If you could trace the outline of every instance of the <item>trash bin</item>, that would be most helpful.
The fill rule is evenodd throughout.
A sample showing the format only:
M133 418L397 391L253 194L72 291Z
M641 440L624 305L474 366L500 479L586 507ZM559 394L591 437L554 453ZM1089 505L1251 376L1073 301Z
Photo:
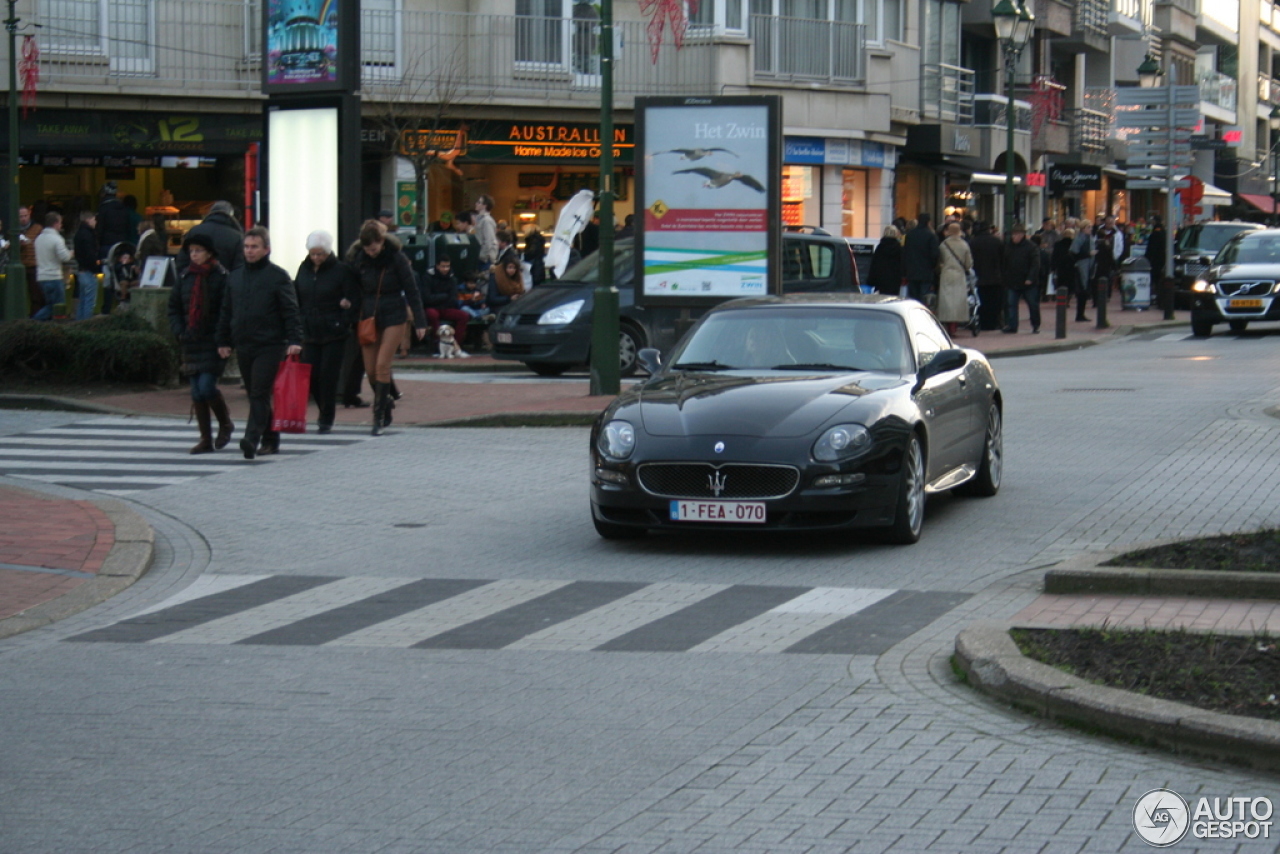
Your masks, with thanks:
M1121 286L1122 310L1145 310L1151 307L1152 302L1151 281L1151 267L1145 257L1131 257L1121 265Z

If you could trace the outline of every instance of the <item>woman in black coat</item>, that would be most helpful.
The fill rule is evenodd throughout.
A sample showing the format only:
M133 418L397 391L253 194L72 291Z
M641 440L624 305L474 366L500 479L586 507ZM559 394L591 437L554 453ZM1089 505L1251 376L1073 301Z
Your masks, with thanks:
M886 228L880 241L873 253L869 268L867 284L873 288L876 292L895 296L899 295L904 279L903 251L900 232L895 226L891 225Z
M194 412L200 432L200 441L189 450L191 454L205 453L225 447L231 437L234 427L225 401L216 384L225 367L225 359L219 356L216 341L216 332L226 286L227 273L217 260L212 240L204 234L188 235L183 244L190 263L180 271L177 282L170 294L168 310L170 328L181 344L183 355L183 370L190 380ZM211 414L216 415L219 425L216 438L212 436Z
M1077 297L1077 320L1084 318L1085 303L1087 299L1087 290L1080 284L1076 258L1071 248L1077 234L1075 229L1068 228L1063 231L1052 252L1052 266L1055 277L1055 289L1065 287L1068 291L1068 302L1072 294Z
M333 253L333 236L326 231L314 231L306 238L308 256L300 265L295 282L303 325L303 342L302 361L312 365L311 394L318 407L318 433L330 433L335 418L337 389L347 339L350 333L354 305L360 298L359 286L353 271Z
M427 322L415 276L409 261L400 249L399 240L387 234L384 226L376 220L369 220L362 226L359 236L360 251L355 254L355 267L359 279L361 296L360 319L374 318L377 332L373 343L361 343L366 372L375 390L375 401L372 433L377 437L390 422L394 403L390 394L392 362L403 338L405 325L411 311L417 338L421 340L427 332Z

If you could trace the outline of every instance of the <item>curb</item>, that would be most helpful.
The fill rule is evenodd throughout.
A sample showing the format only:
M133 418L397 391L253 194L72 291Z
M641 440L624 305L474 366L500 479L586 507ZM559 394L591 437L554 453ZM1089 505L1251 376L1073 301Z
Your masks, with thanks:
M975 689L1047 719L1088 727L1097 731L1169 749L1176 753L1199 755L1269 771L1280 771L1280 723L1223 714L1091 683L1024 656L1010 636L1011 623L980 622L961 632L955 642L955 661Z
M26 409L96 413L123 415L135 415L140 414L123 408L80 400L50 395L0 393L0 409Z
M1101 566L1105 562L1123 554L1184 541L1178 537L1085 554L1066 560L1044 574L1044 592L1050 594L1122 594L1229 599L1280 599L1280 573L1191 570L1114 566Z
M92 502L113 521L115 530L113 547L96 575L62 595L0 621L0 639L35 629L66 618L107 600L135 583L152 565L154 558L154 531L145 519L122 502L114 499L100 499Z

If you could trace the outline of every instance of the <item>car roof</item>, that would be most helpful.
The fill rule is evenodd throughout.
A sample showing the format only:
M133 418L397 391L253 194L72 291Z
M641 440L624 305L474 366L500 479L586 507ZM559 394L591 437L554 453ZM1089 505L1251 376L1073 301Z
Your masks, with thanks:
M912 305L920 305L916 301L896 296L881 294L821 293L800 293L780 296L749 297L732 300L714 307L711 311L718 312L771 307L797 308L820 307L842 308L852 306L860 308L869 308L903 315Z

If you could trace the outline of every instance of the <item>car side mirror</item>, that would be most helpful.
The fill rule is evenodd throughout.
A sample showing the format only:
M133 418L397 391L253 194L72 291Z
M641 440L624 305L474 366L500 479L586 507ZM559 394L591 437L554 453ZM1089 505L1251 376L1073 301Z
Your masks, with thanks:
M954 348L940 351L925 365L917 373L917 388L921 387L926 380L939 374L963 368L967 363L969 357L963 349Z
M656 348L642 348L637 352L637 357L643 366L650 375L658 373L661 367L661 351Z

